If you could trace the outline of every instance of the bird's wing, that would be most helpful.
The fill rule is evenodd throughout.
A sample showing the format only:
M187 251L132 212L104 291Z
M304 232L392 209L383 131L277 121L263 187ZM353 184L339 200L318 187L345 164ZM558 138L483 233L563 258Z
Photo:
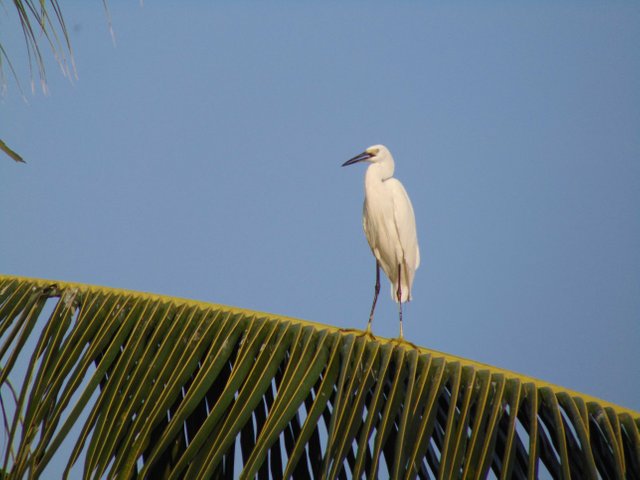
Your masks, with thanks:
M407 265L415 271L418 267L420 263L420 257L417 237L415 217L413 207L408 195L401 182L394 178L384 181L392 191L392 196L394 204L394 218L399 240L402 248Z
M368 212L366 200L363 206L363 215L362 219L364 232L374 257L384 265L384 261L381 256L379 250L379 238L377 234L379 227L379 222L376 222L376 218L371 218L370 213Z

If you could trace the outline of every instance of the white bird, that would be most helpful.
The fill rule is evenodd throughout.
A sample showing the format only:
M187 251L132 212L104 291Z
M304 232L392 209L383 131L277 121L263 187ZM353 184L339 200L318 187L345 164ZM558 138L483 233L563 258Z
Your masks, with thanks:
M369 163L365 176L365 195L363 211L363 228L370 247L376 259L376 281L373 302L367 327L367 333L370 333L376 303L380 288L380 266L391 282L391 297L399 304L400 333L399 338L403 339L402 314L402 303L411 300L411 290L415 272L420 263L420 259L414 211L407 193L400 181L394 178L394 160L388 149L382 145L375 145L368 148L362 153L345 162L342 167L364 161Z

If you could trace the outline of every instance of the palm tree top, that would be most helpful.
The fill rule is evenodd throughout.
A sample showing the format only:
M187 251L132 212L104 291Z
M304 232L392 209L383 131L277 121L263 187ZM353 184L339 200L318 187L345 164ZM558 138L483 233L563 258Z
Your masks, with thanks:
M349 471L354 478L375 477L385 465L390 476L485 478L490 469L497 477L532 478L544 467L555 478L619 478L640 476L640 413L531 377L393 339L373 338L332 326L279 315L173 297L75 283L0 275L0 404L7 443L1 470L16 478L41 475L53 457L66 456L66 475L79 466L86 477L131 476L158 478L195 478L228 477L253 478L258 471L268 471L275 477L335 478ZM58 447L69 438L76 443L71 452ZM28 366L18 367L17 358L31 357ZM242 465L234 464L238 449Z

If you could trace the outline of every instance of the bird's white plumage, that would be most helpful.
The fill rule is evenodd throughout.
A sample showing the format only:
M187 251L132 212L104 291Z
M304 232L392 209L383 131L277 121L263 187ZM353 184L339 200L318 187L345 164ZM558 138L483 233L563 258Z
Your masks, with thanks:
M400 181L394 178L394 160L387 148L381 145L375 145L367 149L365 153L371 155L366 161L370 163L365 175L365 196L363 212L363 225L366 237L373 253L391 283L391 296L397 302L398 281L400 283L401 296L400 301L405 302L411 299L411 290L415 272L420 263L420 259L414 211L407 193ZM402 278L398 279L399 265Z

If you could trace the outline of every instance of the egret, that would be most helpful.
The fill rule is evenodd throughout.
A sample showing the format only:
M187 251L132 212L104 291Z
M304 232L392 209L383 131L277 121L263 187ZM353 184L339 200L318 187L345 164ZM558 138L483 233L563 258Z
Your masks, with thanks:
M369 245L376 260L376 280L373 301L367 327L367 333L370 334L376 304L380 288L380 266L383 270L391 283L391 297L399 304L400 339L403 339L402 312L402 303L411 300L411 290L415 272L420 263L420 259L414 211L407 192L399 180L393 178L394 168L394 160L388 149L382 145L375 145L368 148L362 153L345 162L342 167L361 162L369 163L365 176L365 196L363 210L363 228Z

